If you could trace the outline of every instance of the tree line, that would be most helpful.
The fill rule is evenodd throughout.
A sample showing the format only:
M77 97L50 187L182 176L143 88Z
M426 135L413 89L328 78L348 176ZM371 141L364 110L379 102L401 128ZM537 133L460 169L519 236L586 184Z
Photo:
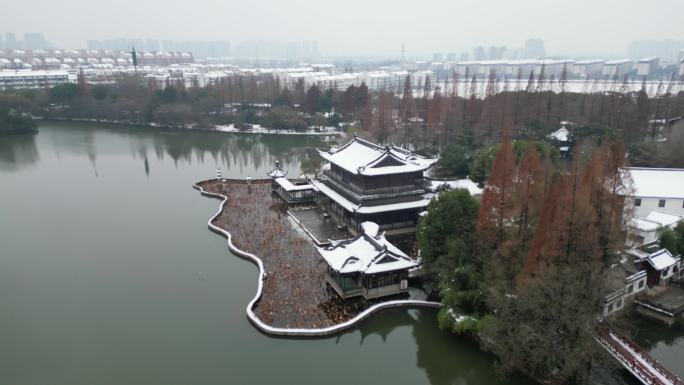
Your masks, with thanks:
M365 83L358 86L321 88L317 85L309 86L301 79L291 85L270 74L231 75L202 87L193 79L187 88L185 79L169 80L163 84L124 74L111 84L88 84L81 73L76 84L59 85L51 89L4 91L26 100L33 115L49 118L85 118L129 122L138 124L155 123L166 125L209 127L227 124L261 124L270 128L302 130L322 126L344 126L378 142L399 144L427 154L435 154L447 150L468 152L470 164L479 156L483 156L502 140L500 133L505 129L517 140L533 139L540 142L563 121L573 121L580 144L589 148L606 135L622 138L630 154L653 154L659 145L660 126L652 123L684 115L684 93L681 81L660 82L653 91L644 82L640 90L634 92L626 77L586 79L581 92L571 92L567 85L567 73L564 69L559 77L547 76L543 66L539 73L526 76L519 71L514 81L491 72L484 83L468 72L463 77L456 73L438 82L427 77L421 84L412 84L411 76L406 77L401 95L385 90L371 92ZM671 159L658 159L658 164L669 163ZM641 155L642 163L655 162Z
M588 383L594 368L603 361L593 337L607 292L605 273L616 260L625 240L622 223L625 219L622 196L630 184L618 172L625 165L624 146L620 140L605 140L587 158L575 157L567 170L562 171L540 156L535 145L528 144L523 153L516 154L510 135L506 135L497 153L480 203L464 190L442 193L429 205L427 215L421 220L417 237L424 263L437 280L444 307L438 316L440 327L475 336L484 348L497 356L500 368L505 372L519 371L540 382L554 384Z

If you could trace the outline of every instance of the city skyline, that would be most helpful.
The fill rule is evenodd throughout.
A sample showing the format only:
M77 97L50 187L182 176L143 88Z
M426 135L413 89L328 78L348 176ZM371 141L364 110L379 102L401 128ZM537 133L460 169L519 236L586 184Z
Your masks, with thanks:
M43 33L57 46L65 48L85 48L87 40L100 40L126 36L164 40L193 41L228 40L234 48L242 41L290 41L319 40L322 56L400 56L402 44L407 56L430 55L434 52L469 51L476 45L518 47L528 38L545 39L549 55L620 55L626 53L632 40L675 39L684 35L684 25L678 23L676 10L680 5L676 0L658 0L649 4L650 8L661 10L658 20L643 18L643 9L637 5L621 4L620 17L613 17L614 4L584 0L558 4L552 7L539 0L521 0L512 8L508 2L496 1L485 4L469 1L454 4L431 0L422 3L420 10L407 11L406 7L394 2L380 1L369 4L358 0L351 0L337 12L321 15L319 3L307 0L294 6L270 0L256 4L225 4L204 0L199 0L190 7L185 4L165 4L161 7L155 2L120 1L117 6L93 4L82 0L67 0L58 4L40 0L38 4L14 3L0 17L0 23L4 29L19 34L30 31ZM53 20L49 17L65 7L72 10L62 18ZM105 22L92 14L107 14L107 20L122 20L126 22ZM64 28L64 23L76 24L80 28Z

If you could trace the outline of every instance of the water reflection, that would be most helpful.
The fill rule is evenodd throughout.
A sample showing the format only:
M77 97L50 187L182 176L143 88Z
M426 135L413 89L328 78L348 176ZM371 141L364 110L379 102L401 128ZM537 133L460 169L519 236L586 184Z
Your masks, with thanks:
M250 135L51 123L42 127L39 135L0 141L0 165L13 169L35 165L31 172L1 173L4 199L0 199L0 234L4 235L0 252L0 294L0 313L13 316L0 318L0 359L4 364L0 383L62 384L95 383L106 377L118 384L134 384L144 377L149 384L297 383L302 382L337 384L370 381L379 384L524 384L514 379L500 380L493 371L491 357L480 352L475 344L437 329L435 310L394 310L375 315L343 335L328 339L304 340L272 339L257 332L244 316L244 307L255 291L255 266L229 254L224 240L206 229L206 219L216 211L217 202L200 197L188 184L197 179L213 176L217 165L230 177L264 176L277 158L296 177L303 161L316 156L313 148L323 146L316 137ZM59 204L35 205L44 197L43 180L63 182L49 184L49 192ZM96 180L90 177L91 169L101 176Z
M226 175L232 177L262 177L272 167L275 160L280 160L283 166L290 171L290 176L298 176L303 162L315 155L312 149L328 146L317 137L286 135L253 135L204 131L175 130L140 127L119 126L84 123L63 123L46 123L42 126L43 132L40 139L49 141L56 154L71 154L86 155L97 176L97 154L127 153L142 161L145 174L149 177L152 168L151 159L161 162L167 157L172 158L174 166L210 163L214 167L221 167ZM38 151L32 135L20 140L6 141L5 146L10 146L10 150L4 149L0 152L0 166L7 168L31 164L38 160ZM108 147L97 148L106 142Z
M514 385L531 384L527 380L514 375L502 377L494 369L494 356L480 352L477 343L462 336L457 336L449 332L441 331L437 328L436 312L432 310L412 310L385 311L382 316L372 317L362 323L358 328L360 335L360 346L367 342L371 344L378 342L373 337L377 336L385 343L391 341L393 333L403 328L409 328L416 345L416 366L425 372L430 384L434 385L469 384L485 384L489 385L504 384Z
M681 377L684 377L684 366L681 361L684 359L684 326L680 323L670 327L657 322L641 318L637 318L631 328L635 332L633 340L643 348L651 353L651 355L662 363L670 370Z
M36 143L36 135L32 134L15 135L0 137L0 170L7 171L16 171L22 168L36 164L40 160L38 149Z

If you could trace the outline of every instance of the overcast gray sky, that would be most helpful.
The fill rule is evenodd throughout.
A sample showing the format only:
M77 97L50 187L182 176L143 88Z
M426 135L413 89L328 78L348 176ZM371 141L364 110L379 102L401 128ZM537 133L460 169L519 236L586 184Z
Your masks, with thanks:
M232 44L251 39L284 40L317 39L323 55L346 55L399 54L403 42L408 54L470 50L474 45L505 45L513 48L520 46L527 37L544 38L549 54L606 53L623 54L633 39L684 39L683 0L576 0L572 1L532 0L436 0L407 1L401 0L293 0L287 1L265 0L234 1L204 0L177 1L171 0L27 0L21 1L3 0L0 4L0 32L41 32L58 46L69 48L83 48L87 39L118 38L153 38L179 40L230 40Z

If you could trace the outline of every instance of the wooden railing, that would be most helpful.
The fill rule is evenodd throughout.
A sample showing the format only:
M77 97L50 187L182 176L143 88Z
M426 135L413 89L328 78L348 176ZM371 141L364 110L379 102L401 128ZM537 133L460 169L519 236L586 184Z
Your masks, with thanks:
M684 385L682 380L671 372L625 335L613 329L606 327L602 327L598 333L598 340L605 347L629 370L643 383L649 385ZM621 343L630 348L626 349Z

